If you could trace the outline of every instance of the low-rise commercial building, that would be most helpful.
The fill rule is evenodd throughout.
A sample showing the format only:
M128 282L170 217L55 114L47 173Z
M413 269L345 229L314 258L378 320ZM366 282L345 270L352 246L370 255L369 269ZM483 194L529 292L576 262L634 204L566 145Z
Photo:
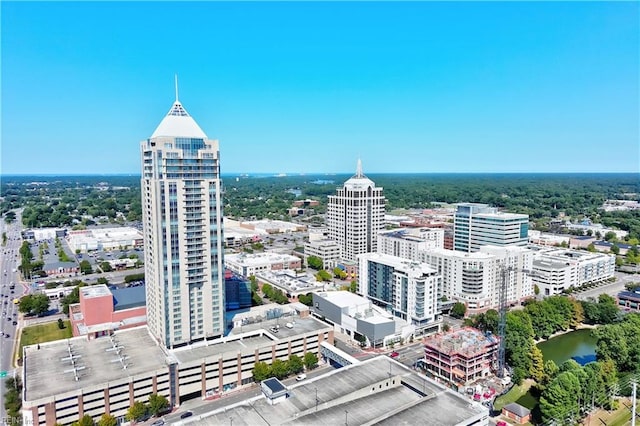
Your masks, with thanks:
M373 304L370 300L347 291L333 291L313 293L312 313L333 324L335 330L349 336L354 340L362 342L365 347L382 347L385 343L385 339L393 336L398 332L402 332L401 327L397 327L403 322L397 322L392 315L381 310ZM410 324L404 323L407 328L414 329ZM410 330L404 338L410 335Z
M138 248L143 246L143 234L138 230L131 227L112 227L110 228L93 228L82 230L69 231L67 235L67 239L69 246L72 251L77 251L84 252L96 250L104 251L119 250L133 248Z
M267 252L248 254L250 253L231 254L225 255L225 263L227 268L240 275L246 277L267 271L286 270L294 270L301 269L301 259L295 256L283 254Z
M330 239L316 239L304 243L304 260L306 264L309 256L316 256L323 260L323 269L330 270L336 267L342 256L342 251L340 246L334 241Z
M622 309L626 311L635 312L640 312L640 289L635 291L624 291L617 294L618 306Z
M146 324L145 287L141 286L110 290L105 284L99 285L79 287L79 303L69 305L69 314L73 336L85 336L90 339L108 335L116 330L130 328Z

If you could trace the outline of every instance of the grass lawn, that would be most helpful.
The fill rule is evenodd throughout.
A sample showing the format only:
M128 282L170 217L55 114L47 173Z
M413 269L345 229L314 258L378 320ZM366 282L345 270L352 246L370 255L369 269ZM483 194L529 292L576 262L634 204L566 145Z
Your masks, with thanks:
M70 321L66 320L63 323L65 327L64 329L59 329L57 321L49 323L39 324L23 328L21 332L19 358L22 354L22 350L23 346L63 339L72 337L72 331L70 325Z
M605 424L608 426L625 426L631 424L631 401L628 399L622 399L619 408L616 410L611 412L604 410L596 410L591 416L592 423L596 424L596 422L601 425Z
M503 406L516 401L526 393L534 382L533 380L527 379L520 385L514 385L510 391L503 395L497 398L494 402L494 410L498 411L502 410Z

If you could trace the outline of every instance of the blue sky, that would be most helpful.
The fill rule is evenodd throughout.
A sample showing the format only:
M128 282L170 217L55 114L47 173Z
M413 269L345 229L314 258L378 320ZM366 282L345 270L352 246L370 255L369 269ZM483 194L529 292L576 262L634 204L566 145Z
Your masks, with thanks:
M2 174L140 173L139 142L150 136L174 101L174 73L179 75L180 101L211 139L220 139L222 173L344 173L354 171L358 156L362 158L365 173L435 172L639 172L640 12L638 2L494 2L320 3L124 2L22 3L1 2L2 57Z

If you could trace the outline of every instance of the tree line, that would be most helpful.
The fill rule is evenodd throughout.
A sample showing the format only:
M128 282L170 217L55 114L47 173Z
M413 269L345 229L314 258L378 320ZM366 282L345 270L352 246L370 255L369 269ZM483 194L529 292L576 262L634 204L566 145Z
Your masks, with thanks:
M252 373L254 381L259 382L275 376L278 379L283 379L293 374L297 374L303 371L304 369L311 370L317 367L318 359L314 352L306 352L302 358L297 355L293 354L286 360L276 359L270 364L260 361L255 363Z

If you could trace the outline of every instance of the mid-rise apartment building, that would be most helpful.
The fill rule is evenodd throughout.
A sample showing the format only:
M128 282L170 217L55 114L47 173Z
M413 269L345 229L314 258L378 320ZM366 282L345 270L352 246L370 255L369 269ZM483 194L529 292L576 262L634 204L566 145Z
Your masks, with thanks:
M326 220L330 238L338 243L342 251L342 255L345 259L355 261L359 254L375 252L377 248L377 241L378 233L384 229L385 201L382 188L376 187L374 182L363 174L361 161L358 160L356 174L345 182L343 186L337 189L336 194L328 196Z
M412 260L419 260L419 252L425 250L443 248L444 244L444 229L438 228L400 228L380 232L378 236L378 253L386 254Z
M528 225L529 219L528 215L499 212L497 208L491 207L485 204L467 203L462 203L457 205L454 217L454 249L459 251L472 252L478 251L483 245L506 246L526 246L528 242Z
M538 286L543 297L562 293L566 289L582 286L588 283L607 280L614 277L615 267L615 255L560 248L541 248L536 252L532 265L533 276L532 274L533 283Z
M149 329L162 345L169 348L188 344L195 341L222 336L224 329L224 288L222 182L220 178L219 142L209 139L175 96L176 100L167 114L150 137L141 142L142 172L141 182L145 256L145 269L147 316Z
M435 269L426 264L397 257L378 253L367 253L359 256L359 270L358 293L372 300L374 304L383 307L395 316L401 318L417 327L422 327L434 323L438 318L437 295L441 278Z
M499 308L500 298L500 290L503 284L503 277L502 273L506 267L507 293L507 302L511 304L518 303L533 295L533 284L529 274L533 259L533 253L528 249L521 247L507 247L483 246L480 251L471 253L442 249L434 249L420 252L420 260L434 267L442 277L442 285L440 289L439 297L444 296L448 299L465 303L470 312L477 312Z

